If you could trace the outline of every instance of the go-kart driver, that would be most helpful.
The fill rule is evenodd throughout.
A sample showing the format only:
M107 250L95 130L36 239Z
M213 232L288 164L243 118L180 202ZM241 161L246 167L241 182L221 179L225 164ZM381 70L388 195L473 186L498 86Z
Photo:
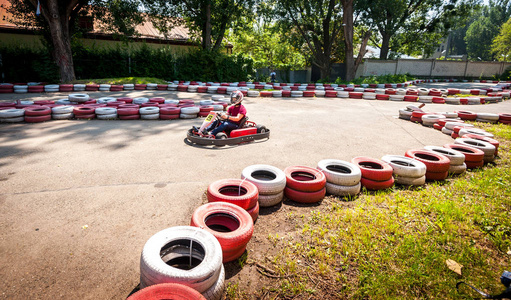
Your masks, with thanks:
M208 134L209 131L211 131L209 134L216 136L217 133L227 130L232 130L237 129L240 122L246 115L247 112L245 107L241 103L243 99L243 95L241 91L237 90L231 93L230 97L231 105L228 109L226 114L219 115L222 120L216 120L209 126L205 130L205 134Z

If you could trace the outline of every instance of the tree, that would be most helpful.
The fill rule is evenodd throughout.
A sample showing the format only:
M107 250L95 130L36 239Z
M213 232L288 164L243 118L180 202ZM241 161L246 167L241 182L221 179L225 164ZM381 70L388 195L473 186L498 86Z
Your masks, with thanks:
M84 0L40 0L40 16L36 15L37 0L9 0L11 5L7 10L14 16L10 21L21 26L39 29L42 31L48 46L56 63L59 68L61 81L66 82L74 80L75 76L71 44L72 35L75 29L76 22L77 18L80 13L88 13L100 16L103 22L110 30L129 35L134 35L136 25L140 24L144 20L139 11L140 2L136 0L126 0L122 1L108 0L98 0L94 1Z
M457 20L456 16L465 13L465 5L455 5L455 0L446 1L438 0L360 0L356 2L356 10L361 12L362 18L366 25L377 30L381 39L381 43L376 43L381 48L380 59L387 59L391 50L404 45L408 47L408 51L415 50L413 46L422 40L430 40L420 46L423 47L432 44L431 41L438 41L439 37L446 35L453 22ZM397 39L398 43L392 43L392 39ZM434 42L432 47L437 47ZM424 35L431 35L427 37Z
M371 35L371 32L367 30L363 35L362 39L359 53L356 60L354 58L353 42L354 38L354 25L353 16L354 8L353 4L354 0L341 0L343 7L343 18L344 38L343 36L344 43L345 59L346 81L350 81L354 79L358 67L361 62L363 57L366 53L366 49L368 41Z
M497 60L502 61L507 61L511 60L511 18L509 18L507 22L502 25L500 32L497 37L493 40L492 47L493 52L496 56Z
M498 1L490 1L488 6L484 6L479 17L471 24L467 30L465 38L467 45L467 53L469 58L479 60L486 60L490 61L494 59L494 54L491 48L491 42L497 35L502 25L507 21L511 14L511 1L507 0L502 0Z

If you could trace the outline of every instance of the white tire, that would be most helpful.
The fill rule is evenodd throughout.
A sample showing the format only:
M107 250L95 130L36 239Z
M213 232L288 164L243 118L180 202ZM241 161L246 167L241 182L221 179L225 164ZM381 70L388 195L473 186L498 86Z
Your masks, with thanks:
M74 84L73 89L75 91L85 91L86 85L84 84Z
M352 186L346 186L338 185L331 183L327 182L326 185L326 191L328 194L345 197L350 196L354 196L360 193L361 187L361 183L356 184Z
M327 182L338 185L343 186L353 186L359 183L361 178L361 171L359 167L349 162L341 160L331 159L325 159L318 162L317 168L325 175Z
M5 110L0 110L0 118L8 118L23 117L25 113L25 110L23 109L9 109Z
M444 126L446 128L450 130L454 130L454 127L462 125L466 125L462 122L446 122ZM469 125L471 124L466 124Z
M0 118L0 123L17 123L25 121L23 116L20 117L16 117L4 118Z
M56 101L55 100L55 104L68 105L72 104L70 103L72 102L67 99L61 99Z
M370 93L367 92L363 93L363 94L362 98L368 100L375 100L376 98L376 93Z
M73 112L74 108L74 106L68 105L64 105L66 106L61 106L53 107L52 110L52 114L68 114ZM97 112L97 109L96 110Z
M141 255L140 266L141 288L160 283L176 283L186 285L202 293L206 291L216 283L221 272L223 254L220 244L216 238L210 233L205 230L196 227L188 226L178 226L166 229L159 232L152 236L145 244ZM178 259L189 258L191 254L196 261L199 261L198 265L189 270L177 268L171 265L178 265Z
M56 89L45 88L45 92L59 92L59 89L58 88Z
M146 90L153 90L157 89L157 84L153 83L148 83L146 88L148 89Z
M56 89L58 91L60 87L59 85L51 84L49 85L45 85L45 92L48 89L54 90Z
M454 174L461 174L465 172L466 170L466 164L464 163L460 165L451 165L448 171L449 173Z
M260 195L272 195L277 194L283 191L286 186L286 176L284 172L278 168L273 166L269 165L258 164L249 166L243 169L241 176L241 178L251 182L257 187Z
M418 178L424 176L426 173L426 165L419 161L408 157L396 155L386 155L382 157L382 161L386 162L391 166L393 170L393 174L396 178L399 177Z
M451 135L454 131L449 129L445 127L442 127L441 132L447 135Z
M20 104L23 105L33 105L34 103L33 101L27 100L24 100L20 101Z
M418 98L418 102L425 103L432 103L432 96L419 96Z
M202 100L198 103L202 106L206 106L213 105L214 101L212 100Z
M465 160L465 156L462 152L452 149L436 146L425 146L424 149L438 153L444 155L450 159L450 162L451 166L454 165L461 165L463 164Z
M395 179L395 183L408 186L417 186L424 185L426 181L426 176L424 175L420 177L412 177L396 176Z
M202 293L203 296L208 300L220 300L223 294L223 293L225 286L225 270L223 264L221 266L221 270L217 280L209 289Z
M200 112L200 108L195 106L193 107L185 107L181 108L181 113L184 114L198 114Z
M282 97L282 91L272 91L272 97Z
M260 207L269 207L274 206L282 202L284 195L284 191L280 191L282 192L276 194L270 195L261 195L260 193L258 200Z
M459 98L451 98L447 97L446 99L445 97L445 102L446 104L455 105L460 105L461 103Z
M390 94L389 99L392 101L404 101L404 95L391 95Z
M117 119L118 116L117 113L113 113L115 114L104 114L96 115L96 118L100 120L108 120Z
M324 97L326 93L326 91L324 90L316 90L315 92L315 96L318 97Z
M99 88L106 88L104 89L109 88L107 89L111 88L111 85L109 84L101 84L100 83Z
M210 105L212 106L214 111L223 111L224 109L223 105Z
M158 108L160 107L141 107L139 110L140 115L144 115L159 114L160 109Z
M136 104L141 104L149 102L149 98L143 97L136 97L138 98L133 98L133 103Z
M197 92L198 88L198 85L189 85L187 89L188 92Z
M142 120L158 120L160 118L160 114L158 113L154 113L156 114L141 114L140 117Z
M123 89L126 90L134 90L134 84L123 84Z
M177 84L170 84L169 86L168 84L167 90L172 91L176 91L178 86Z
M486 154L483 159L484 161L484 163L490 163L494 161L495 160L495 156L494 155L490 155L486 156Z
M72 113L60 113L58 114L52 114L52 119L55 120L61 120L70 119L74 118L74 114Z
M403 110L405 109L400 109L399 112L399 118L401 119L410 120L411 116L412 116L412 112L411 111Z
M181 113L179 118L182 119L190 119L197 118L197 114L183 114Z
M99 104L105 104L110 102L114 102L118 100L117 99L113 97L102 97L98 98L96 102Z
M349 92L345 91L338 91L337 93L337 97L342 98L349 98Z
M303 91L291 91L291 97L303 97Z
M79 103L88 101L90 98L88 94L80 94L74 93L76 94L69 94L68 96L68 100L74 102L79 102Z
M211 100L213 101L217 101L224 100L224 96L222 95L213 95L212 97L211 95Z
M453 143L472 147L479 149L483 151L485 156L494 156L496 150L495 146L487 142L480 140L473 139L467 138L457 138Z
M463 136L463 135L471 133L471 134L475 134L491 138L495 137L494 136L494 135L481 129L473 128L463 128L458 132L459 136Z
M167 104L173 104L177 105L179 104L179 100L175 100L169 99L170 100L165 100L164 103Z
M477 113L477 117L478 119L482 119L492 121L497 121L499 120L499 116L498 114L488 113Z
M113 107L99 107L95 109L95 112L98 118L100 117L97 115L106 115L117 114L117 109Z

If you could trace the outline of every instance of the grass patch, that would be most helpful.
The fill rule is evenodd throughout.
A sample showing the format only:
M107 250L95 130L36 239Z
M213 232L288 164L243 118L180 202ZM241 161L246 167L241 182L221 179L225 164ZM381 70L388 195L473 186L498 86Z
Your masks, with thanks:
M108 78L94 79L90 79L76 80L71 83L76 84L114 84L118 85L123 84L145 84L149 83L164 84L168 84L165 80L157 78L151 77L120 77L118 78Z
M477 123L478 127L493 133L500 142L499 155L495 166L489 165L479 170L472 171L440 183L430 183L423 187L414 189L396 187L392 190L373 193L363 192L357 200L350 202L334 197L327 197L320 206L302 216L295 231L281 238L267 233L268 242L278 249L276 254L269 254L264 262L277 272L258 295L269 295L273 298L294 299L343 299L347 298L366 299L409 299L413 298L446 299L465 299L470 295L476 297L474 292L462 286L459 294L455 287L458 280L467 281L493 294L497 294L505 290L498 280L503 271L511 269L511 175L510 168L511 126ZM462 276L455 274L446 267L446 259L451 259L463 265ZM287 217L297 219L301 217L291 215Z

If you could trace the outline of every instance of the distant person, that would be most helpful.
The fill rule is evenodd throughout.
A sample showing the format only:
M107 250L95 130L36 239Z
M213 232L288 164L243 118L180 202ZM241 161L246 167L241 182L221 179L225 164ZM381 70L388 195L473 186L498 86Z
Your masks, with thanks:
M274 71L273 70L270 74L271 82L274 83L275 83L276 79L276 72Z

